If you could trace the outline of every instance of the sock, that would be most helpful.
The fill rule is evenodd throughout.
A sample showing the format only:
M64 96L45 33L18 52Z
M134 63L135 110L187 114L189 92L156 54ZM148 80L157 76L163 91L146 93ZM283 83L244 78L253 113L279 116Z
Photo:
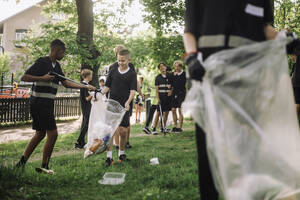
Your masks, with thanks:
M20 160L20 161L22 164L26 164L26 163L28 159L24 157L26 156L23 155Z
M125 151L123 151L119 150L119 156L125 154Z
M156 131L156 127L153 127L153 131Z
M112 151L107 151L107 158L111 158L112 160Z

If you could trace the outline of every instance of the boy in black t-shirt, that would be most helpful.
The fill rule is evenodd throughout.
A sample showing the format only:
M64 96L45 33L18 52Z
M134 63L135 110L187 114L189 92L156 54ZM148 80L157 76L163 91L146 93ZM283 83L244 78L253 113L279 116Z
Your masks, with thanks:
M64 57L65 51L65 44L60 40L57 39L52 41L50 46L51 50L49 56L39 58L25 73L21 78L22 81L33 82L32 93L30 99L30 111L32 118L32 128L37 131L28 144L20 160L15 167L24 167L27 161L34 150L47 134L47 138L43 152L42 164L40 168L36 168L37 172L41 173L54 174L53 170L49 170L49 164L52 152L58 135L54 113L54 101L60 81L65 87L72 88L86 88L90 90L95 90L95 87L88 85L85 86L77 84L63 78L53 76L48 73L55 72L60 75L64 76L62 70L58 61Z
M172 83L173 90L172 95L172 110L174 125L172 132L182 132L183 116L181 108L181 106L185 98L186 92L186 87L185 89L186 83L186 75L182 68L183 68L183 63L179 60L178 60L174 62L174 64L175 70ZM177 127L177 121L178 119L177 114L177 110L178 108L179 116L179 127Z
M118 163L123 161L128 160L125 153L126 138L127 134L127 129L130 124L130 106L135 94L137 87L137 76L135 71L129 67L130 57L130 52L125 49L118 52L117 58L118 62L118 68L111 69L110 71L105 84L105 88L100 93L104 94L110 91L110 98L120 103L127 111L124 116L121 123L118 128L116 132L120 135L120 144L118 158ZM113 162L112 155L112 142L108 149L107 153L106 166L110 166Z
M158 66L159 71L160 69L161 74L157 75L155 79L156 95L157 100L157 104L160 105L163 113L163 120L164 127L166 127L167 117L168 119L168 114L171 109L171 103L170 99L171 91L171 87L170 82L167 76L166 70L166 66L164 63L160 63ZM159 116L160 114L160 110L158 106L157 113L157 114L154 121L152 134L155 135L159 134L158 133L156 130L157 125Z
M75 148L78 149L83 149L85 144L85 136L88 129L89 120L91 108L91 101L92 97L89 93L88 89L83 88L81 89L80 90L80 96L81 108L83 117L82 121L80 134L75 144ZM91 70L87 69L83 69L81 73L81 75L83 79L82 84L87 85L92 80L92 76L93 72Z

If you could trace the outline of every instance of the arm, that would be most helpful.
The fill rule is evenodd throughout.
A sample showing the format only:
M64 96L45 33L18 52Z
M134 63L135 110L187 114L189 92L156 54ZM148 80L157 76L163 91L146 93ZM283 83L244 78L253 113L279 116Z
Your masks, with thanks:
M107 93L108 93L110 88L106 86L103 86L105 87L101 90L101 94L103 94L103 95Z
M21 77L21 81L28 82L44 81L46 82L51 81L54 79L54 76L47 74L46 74L42 76L35 76L27 74L25 74Z
M185 32L183 37L184 45L186 53L190 53L197 52L197 44L195 36L191 33L189 32Z
M74 83L68 80L63 80L65 81L62 81L63 86L67 88L75 88L80 89L85 88L91 90L95 90L97 89L93 86L89 85L84 86L86 85L78 84Z
M156 97L158 105L160 104L159 91L159 90L158 86L155 86L156 90Z
M143 95L141 89L141 85L138 81L137 84L137 91L139 94L139 95L143 97Z
M125 104L125 109L128 111L130 108L130 104L134 97L136 92L135 90L130 90L130 94L128 99Z

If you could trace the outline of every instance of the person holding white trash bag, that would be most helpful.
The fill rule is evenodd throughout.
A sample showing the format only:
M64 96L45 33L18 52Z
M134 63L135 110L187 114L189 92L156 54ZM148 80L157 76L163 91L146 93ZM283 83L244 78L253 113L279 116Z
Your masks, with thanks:
M215 0L186 0L185 24L184 43L186 52L184 56L184 60L188 66L189 78L194 81L202 81L206 71L202 64L210 55L225 49L230 49L263 41L276 38L277 33L272 26L273 22L273 15L271 2L269 0L245 1L231 0L227 1ZM216 180L220 181L218 176L213 178L207 150L207 136L202 127L196 126L196 140L198 153L199 181L201 200L217 200L220 192L223 188L216 189Z

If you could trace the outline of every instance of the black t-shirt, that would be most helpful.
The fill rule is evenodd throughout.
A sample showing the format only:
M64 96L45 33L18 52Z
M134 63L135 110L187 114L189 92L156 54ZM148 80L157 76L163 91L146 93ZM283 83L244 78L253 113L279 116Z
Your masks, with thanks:
M81 88L80 90L80 94L81 108L83 112L83 114L89 114L89 113L91 109L91 101L87 101L86 98L86 97L90 96L90 95L87 88ZM85 85L87 85L89 84L83 81L81 83Z
M33 83L31 96L38 98L36 99L50 100L54 100L55 97L57 93L57 90L59 86L59 82L63 82L65 79L57 77L55 77L51 82L47 82L39 81ZM55 65L53 68L52 62L49 56L45 56L47 57L42 57L36 60L34 64L27 69L25 73L26 74L34 76L42 76L49 73L51 71L53 71L63 76L65 75L62 71L60 64L56 61Z
M270 0L186 0L185 27L185 32L189 32L196 36L197 42L198 50L204 53L204 58L211 54L223 49L241 46L243 45L265 40L264 29L265 24L273 24L274 17L273 16L272 5Z
M186 75L185 71L181 71L183 72L180 74L178 74L174 75L173 82L173 94L185 93L186 91L186 86L185 88L186 82Z
M137 90L137 77L136 73L132 68L128 68L128 71L124 73L119 71L119 68L113 68L111 71L110 69L105 85L106 86L110 88L110 98L117 101L123 106L125 106L125 104L128 99L130 94L130 90Z
M156 76L155 81L155 86L158 86L159 96L159 98L164 98L168 96L168 93L170 90L168 87L169 84L170 86L170 82L167 76L162 76L164 75L160 74Z
M297 58L296 62L293 66L293 77L292 81L293 87L300 87L300 55L298 55Z

